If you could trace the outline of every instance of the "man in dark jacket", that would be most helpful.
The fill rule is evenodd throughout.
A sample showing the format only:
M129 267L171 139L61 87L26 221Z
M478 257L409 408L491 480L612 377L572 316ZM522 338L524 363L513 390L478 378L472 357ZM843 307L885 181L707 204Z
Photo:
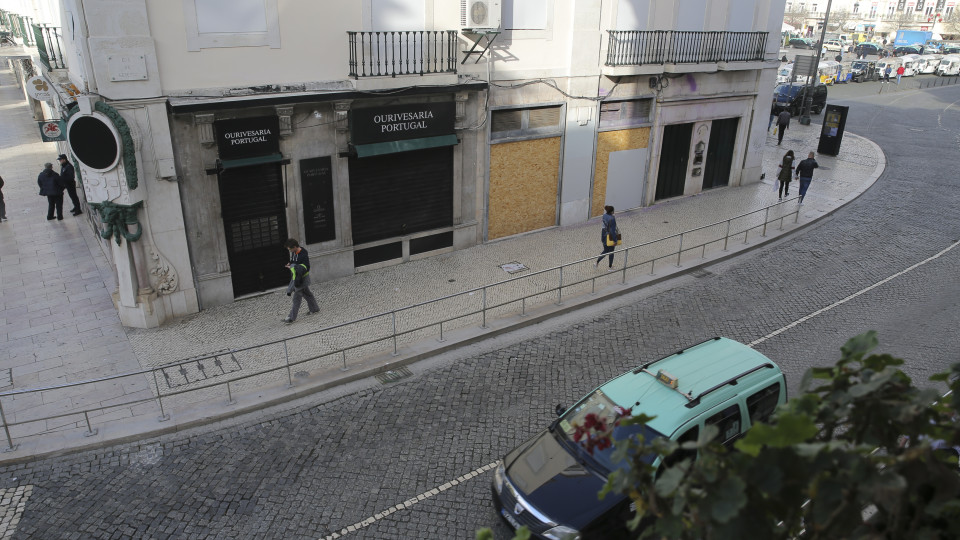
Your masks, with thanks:
M288 316L282 322L291 323L296 320L303 298L306 297L309 313L316 313L320 309L313 294L309 289L310 281L309 271L310 265L307 250L301 247L296 239L291 238L286 241L285 246L290 254L289 262L285 267L291 270L291 282L286 293L293 296L291 310Z
M63 220L63 192L65 188L61 178L53 169L52 163L46 163L43 170L38 176L38 184L40 188L40 195L48 197L48 211L47 220L54 220L54 210L56 210L56 219Z
M69 161L65 154L61 154L58 158L61 166L60 176L66 189L66 191L73 204L72 215L80 215L82 212L76 189L75 171L73 165Z
M778 145L781 145L785 130L789 127L791 116L790 112L786 109L783 109L779 114L777 119L778 141Z
M796 178L800 180L799 197L799 204L802 204L804 198L811 183L814 169L818 168L818 164L815 159L815 153L809 151L808 158L801 161L797 166L795 170Z

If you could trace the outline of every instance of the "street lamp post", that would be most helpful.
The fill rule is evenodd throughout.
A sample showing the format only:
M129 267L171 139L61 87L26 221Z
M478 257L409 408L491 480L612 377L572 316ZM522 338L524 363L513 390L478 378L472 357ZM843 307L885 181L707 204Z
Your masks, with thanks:
M813 88L819 81L819 64L823 49L832 1L828 0L826 11L824 16L824 20L818 47L815 56L816 58L813 64L813 72L808 78L803 105L799 122L803 125L809 125L811 121L810 116L812 106L814 89Z

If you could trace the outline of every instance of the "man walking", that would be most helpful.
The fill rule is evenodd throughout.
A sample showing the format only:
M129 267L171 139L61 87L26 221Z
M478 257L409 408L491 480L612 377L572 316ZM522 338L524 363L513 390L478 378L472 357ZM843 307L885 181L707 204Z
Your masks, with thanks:
M285 267L291 270L292 277L290 286L288 286L287 295L293 294L291 312L282 322L291 323L296 320L303 298L306 298L310 315L320 310L316 300L309 288L310 282L309 272L310 264L307 250L301 247L296 239L291 238L286 241L285 246L290 254L289 262Z
M799 179L800 184L799 191L799 204L802 204L804 198L808 188L812 180L813 170L818 168L818 164L814 158L816 153L809 151L808 158L801 161L796 167L796 178Z
M58 160L61 166L60 176L73 205L71 212L74 216L81 214L82 212L76 189L75 171L73 165L69 161L65 154L60 154Z
M905 72L905 68L901 64L897 69L896 73L897 75L897 85L901 84L900 83L901 78Z
M65 188L61 178L53 169L52 163L45 163L44 169L38 176L38 184L40 188L40 195L48 198L48 209L47 220L54 220L54 211L56 211L56 219L63 220L63 192Z
M786 109L783 109L779 114L777 119L778 141L779 146L782 142L785 130L789 127L791 116L790 112Z

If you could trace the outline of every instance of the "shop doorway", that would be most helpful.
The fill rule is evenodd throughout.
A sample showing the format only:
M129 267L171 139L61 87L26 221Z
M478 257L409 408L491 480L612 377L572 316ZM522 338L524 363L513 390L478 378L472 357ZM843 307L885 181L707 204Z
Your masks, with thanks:
M362 266L404 257L402 237L425 231L452 227L453 223L453 146L435 148L367 157L351 157L349 161L351 217L355 266ZM453 246L453 235L448 230L431 236L422 236L410 241L409 252L414 254ZM396 238L395 243L382 241ZM362 245L378 243L367 248Z
M690 123L666 125L663 132L663 140L661 146L661 155L659 163L655 200L664 199L683 195L687 176L690 147L690 143L694 124Z
M218 176L222 212L234 297L284 286L289 280L289 273L284 267L287 255L282 244L287 240L286 217L281 164L274 163L261 165L240 167L221 171Z
M708 189L728 185L733 161L733 157L739 118L731 118L715 120L712 123L710 137L707 152L702 189Z

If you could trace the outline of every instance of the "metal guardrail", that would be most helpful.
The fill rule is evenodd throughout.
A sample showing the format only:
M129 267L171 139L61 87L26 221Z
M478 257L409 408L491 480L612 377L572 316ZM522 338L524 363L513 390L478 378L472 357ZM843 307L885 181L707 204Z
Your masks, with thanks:
M457 32L452 30L446 31L388 31L362 32L348 31L349 49L349 76L356 78L377 76L418 75L457 72Z
M706 258L707 246L721 247L726 252L731 239L748 244L751 231L766 237L767 226L778 222L781 231L786 219L792 216L797 224L800 210L781 212L794 198L754 211L659 239L618 250L613 253L622 256L623 268L613 273L577 275L576 266L590 270L597 255L543 270L288 338L201 356L134 372L44 387L0 392L0 414L9 452L16 448L11 428L42 422L54 431L65 426L86 427L88 436L98 434L91 421L91 415L105 415L111 410L155 402L159 409L161 422L169 419L164 402L189 393L203 400L213 390L234 404L234 390L255 378L267 378L273 384L286 377L287 388L294 388L294 369L312 362L329 369L335 365L342 371L349 371L348 352L361 358L393 348L392 355L398 355L401 338L413 341L438 333L440 342L444 342L444 327L471 317L479 319L481 328L486 328L488 315L515 314L517 306L524 317L529 302L539 299L561 305L565 294L590 292L595 293L597 280L609 281L609 277L618 277L622 285L626 283L628 271L650 267L649 275L654 275L658 263L671 262L680 268L683 256L700 251L701 259ZM154 395L150 398L135 399L47 416L8 422L3 405L4 401L35 394L49 394L86 385L97 385L134 378L140 382L152 379ZM272 361L274 366L220 380L207 376L207 369L220 369L224 376L228 375L222 364L225 356L238 365L244 358ZM437 313L444 302L466 308L461 313L431 322L421 323L417 312ZM322 346L327 338L334 339L338 333L352 337L364 336L360 342L324 350ZM168 370L182 374L185 384L171 385ZM412 314L412 322L400 329L397 322L403 314ZM190 370L204 375L190 380ZM35 437L42 432L17 436L21 438ZM167 384L161 385L161 376Z
M609 41L606 66L635 66L653 64L708 63L764 60L768 32L684 31L663 30L649 31L622 31L608 30Z
M39 25L34 24L32 28L34 34L36 46L41 63L46 67L48 71L55 69L65 69L66 66L61 46L60 28L45 24Z

